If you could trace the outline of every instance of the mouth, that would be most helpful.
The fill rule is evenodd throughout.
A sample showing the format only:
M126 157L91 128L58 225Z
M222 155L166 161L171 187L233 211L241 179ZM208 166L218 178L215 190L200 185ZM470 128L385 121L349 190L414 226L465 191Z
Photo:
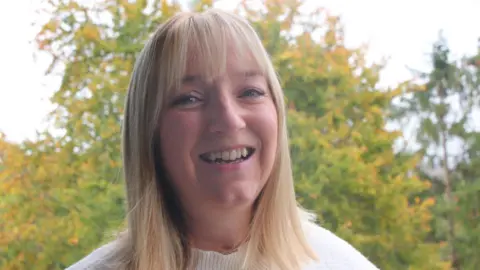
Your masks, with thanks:
M239 163L249 159L254 153L255 149L251 147L242 147L223 151L216 151L204 153L199 156L201 160L211 164L226 164Z

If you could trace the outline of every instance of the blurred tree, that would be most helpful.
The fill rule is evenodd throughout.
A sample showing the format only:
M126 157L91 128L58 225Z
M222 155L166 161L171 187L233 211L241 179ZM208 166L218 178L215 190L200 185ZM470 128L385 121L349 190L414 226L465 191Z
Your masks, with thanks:
M478 67L472 64L472 58L462 59L460 64L450 59L450 52L446 41L441 35L431 51L432 71L428 73L416 72L417 77L422 80L419 84L405 84L405 91L398 101L394 104L392 117L397 121L418 119L419 124L416 128L416 139L420 147L418 152L424 157L420 170L432 181L432 188L422 196L434 196L438 202L435 208L435 218L433 222L432 240L439 242L444 241L448 242L446 253L454 269L476 269L480 267L480 261L473 254L480 246L479 237L480 224L479 209L480 205L479 180L478 165L480 161L478 140L480 139L479 126L475 124L474 112L479 109L480 89Z
M458 200L458 234L457 245L459 252L459 258L462 269L480 269L480 257L476 255L480 249L480 153L480 128L478 119L476 119L480 110L480 37L478 43L478 52L476 56L466 58L461 66L463 82L468 92L468 99L472 103L473 109L470 115L471 123L478 123L464 127L467 132L462 134L467 146L464 150L462 159L460 160L455 169L455 174L458 178L456 188L456 197ZM475 65L471 66L467 61L475 58Z
M123 188L119 185L113 186L105 176L95 171L94 158L85 156L77 156L60 145L58 140L46 134L34 142L26 142L21 145L12 144L5 140L4 136L0 137L0 161L2 169L0 173L0 221L0 269L65 269L67 263L83 255L106 237L110 227L117 226L121 222L120 218L123 214L122 207L122 194Z
M430 229L429 224L431 218L430 207L435 203L433 199L409 201L411 195L429 187L411 173L418 159L412 158L401 160L394 155L390 145L397 135L384 131L381 125L377 126L367 123L359 123L354 127L349 127L345 123L334 129L334 115L330 113L323 117L317 118L298 111L290 111L290 124L292 154L297 191L300 202L309 209L314 209L320 218L320 224L332 230L359 249L382 269L448 269L448 265L440 260L438 249L440 245L433 243L425 243L425 239ZM372 118L378 117L367 109L365 113L370 113ZM321 131L324 126L332 127L325 131Z

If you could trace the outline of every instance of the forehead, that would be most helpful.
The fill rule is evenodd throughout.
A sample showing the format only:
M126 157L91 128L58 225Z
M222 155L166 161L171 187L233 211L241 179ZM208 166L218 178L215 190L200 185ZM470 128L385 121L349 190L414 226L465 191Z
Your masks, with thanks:
M255 79L256 80L260 79L265 80L265 78L262 73L255 70L249 71L228 71L224 74L214 77L207 77L200 75L196 75L197 73L193 73L185 75L180 82L184 85L200 83L214 83L223 81L227 79L239 82L243 81L247 81L251 79Z
M254 54L246 48L240 49L230 45L229 44L223 53L214 54L210 53L206 54L199 49L192 46L189 49L184 71L182 75L182 81L185 79L200 78L208 81L218 79L226 76L240 79L261 76L265 75L265 70L262 66L260 60L255 58Z

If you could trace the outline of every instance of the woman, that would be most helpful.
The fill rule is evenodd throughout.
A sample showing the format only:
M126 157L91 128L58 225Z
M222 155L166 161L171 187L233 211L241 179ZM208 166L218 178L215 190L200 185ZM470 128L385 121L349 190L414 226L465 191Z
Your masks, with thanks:
M127 96L123 134L123 152L128 208L128 230L116 240L96 250L68 269L225 269L377 269L370 262L351 246L331 233L313 223L312 216L298 207L295 198L288 144L283 94L272 64L255 31L245 20L233 14L216 10L210 10L200 14L188 13L178 14L160 26L138 57L133 73Z

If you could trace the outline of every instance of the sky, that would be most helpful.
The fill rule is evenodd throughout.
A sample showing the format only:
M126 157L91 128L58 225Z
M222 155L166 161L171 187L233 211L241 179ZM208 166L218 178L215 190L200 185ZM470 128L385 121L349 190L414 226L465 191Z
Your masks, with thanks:
M387 66L382 74L380 84L384 86L391 86L399 82L410 78L409 67L426 71L430 69L428 54L433 42L437 39L439 30L442 30L447 39L454 57L460 57L465 54L475 54L477 50L477 40L480 36L480 0L424 0L420 1L408 0L362 0L316 0L306 3L313 6L321 5L340 17L345 29L347 46L369 45L368 58L371 62L387 58ZM44 121L47 114L53 108L48 99L60 84L58 78L43 76L49 62L48 57L36 55L33 41L39 26L32 26L32 23L44 21L49 18L36 16L35 10L43 0L17 0L15 1L1 1L0 6L0 31L2 38L0 44L0 132L4 132L9 140L19 142L25 139L35 139L35 131L45 127ZM219 1L218 7L228 9L234 6L237 0Z

